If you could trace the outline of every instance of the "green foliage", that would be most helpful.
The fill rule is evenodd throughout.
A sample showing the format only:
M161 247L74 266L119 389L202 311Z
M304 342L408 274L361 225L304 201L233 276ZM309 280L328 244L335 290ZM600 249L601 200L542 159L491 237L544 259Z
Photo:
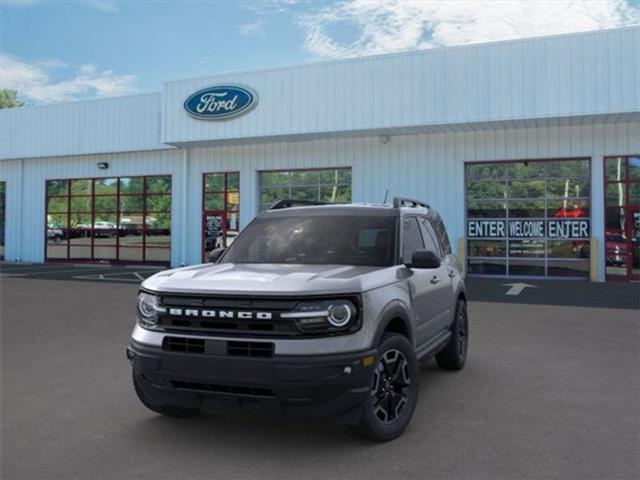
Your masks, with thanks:
M23 102L17 99L17 91L8 89L0 89L0 109L12 108L24 106Z

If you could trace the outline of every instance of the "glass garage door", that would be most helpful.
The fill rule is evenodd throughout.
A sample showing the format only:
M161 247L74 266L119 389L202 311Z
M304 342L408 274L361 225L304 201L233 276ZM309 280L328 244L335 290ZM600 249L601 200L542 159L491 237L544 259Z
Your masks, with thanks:
M466 211L466 230L468 265L468 273L475 274L511 276L589 277L591 200L589 159L567 159L548 161L533 160L527 161L487 163L468 163L465 167Z
M141 176L127 177L51 180L46 182L47 207L46 222L46 261L80 261L166 264L170 261L171 197L171 176Z
M640 280L640 156L605 158L605 240L606 274L607 280Z
M0 182L0 260L4 260L5 244L5 198L6 182Z
M352 197L352 179L351 168L332 168L330 169L271 171L265 171L259 172L259 207L260 211L266 210L275 203L281 200L288 199L329 202L350 202Z

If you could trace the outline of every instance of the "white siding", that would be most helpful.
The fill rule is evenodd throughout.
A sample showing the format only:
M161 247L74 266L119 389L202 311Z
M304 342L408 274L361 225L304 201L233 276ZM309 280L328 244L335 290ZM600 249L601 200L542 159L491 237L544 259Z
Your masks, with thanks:
M26 158L44 156L75 155L171 148L160 143L160 106L161 98L159 93L106 99L10 109L0 111L0 159Z
M404 53L315 64L291 68L218 75L203 78L168 82L164 85L162 138L165 143L182 144L193 142L240 139L246 142L256 138L304 135L320 135L333 132L360 132L446 125L448 129L477 127L490 122L511 122L523 119L570 118L640 112L640 27L625 29ZM190 94L206 86L226 83L246 84L256 90L260 98L257 107L248 114L232 120L214 122L193 119L184 111L183 102Z

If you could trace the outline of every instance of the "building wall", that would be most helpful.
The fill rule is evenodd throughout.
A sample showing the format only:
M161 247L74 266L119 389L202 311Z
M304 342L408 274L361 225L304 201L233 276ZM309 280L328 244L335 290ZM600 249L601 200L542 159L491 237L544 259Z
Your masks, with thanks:
M7 180L7 210L6 259L42 262L44 257L45 180L49 179L159 174L172 174L172 265L191 264L201 262L202 174L206 172L239 171L241 175L240 207L241 227L245 227L258 211L258 170L314 168L341 166L352 168L353 201L381 202L389 189L389 197L401 195L423 199L431 203L443 216L452 239L464 237L464 162L473 161L585 157L592 157L592 234L600 239L600 279L604 272L603 155L640 154L640 123L490 130L485 131L392 136L386 144L381 137L370 137L167 150L117 154L33 159L0 163L0 180ZM95 164L100 161L109 162L109 170L99 170Z
M160 142L160 92L130 96L8 109L0 111L0 159L9 159L133 151L172 148Z
M640 27L409 52L319 63L288 68L215 75L199 78L166 82L163 88L162 139L165 143L184 144L191 142L241 139L245 142L262 138L299 135L316 136L417 127L466 127L488 122L503 122L521 119L561 118L640 112ZM210 122L194 119L185 112L183 103L187 97L203 87L228 83L245 84L258 92L259 102L251 113L226 122Z

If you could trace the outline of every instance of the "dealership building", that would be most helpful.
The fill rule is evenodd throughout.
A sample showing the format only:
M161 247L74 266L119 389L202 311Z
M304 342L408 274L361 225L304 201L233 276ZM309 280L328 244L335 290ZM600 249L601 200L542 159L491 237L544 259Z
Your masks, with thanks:
M6 261L184 265L200 263L210 249L230 243L256 214L283 198L337 202L380 202L398 195L427 201L443 215L450 237L469 274L514 277L549 277L628 281L640 279L640 27L613 30L400 53L265 70L214 75L164 83L160 92L104 99L0 110L0 251Z

